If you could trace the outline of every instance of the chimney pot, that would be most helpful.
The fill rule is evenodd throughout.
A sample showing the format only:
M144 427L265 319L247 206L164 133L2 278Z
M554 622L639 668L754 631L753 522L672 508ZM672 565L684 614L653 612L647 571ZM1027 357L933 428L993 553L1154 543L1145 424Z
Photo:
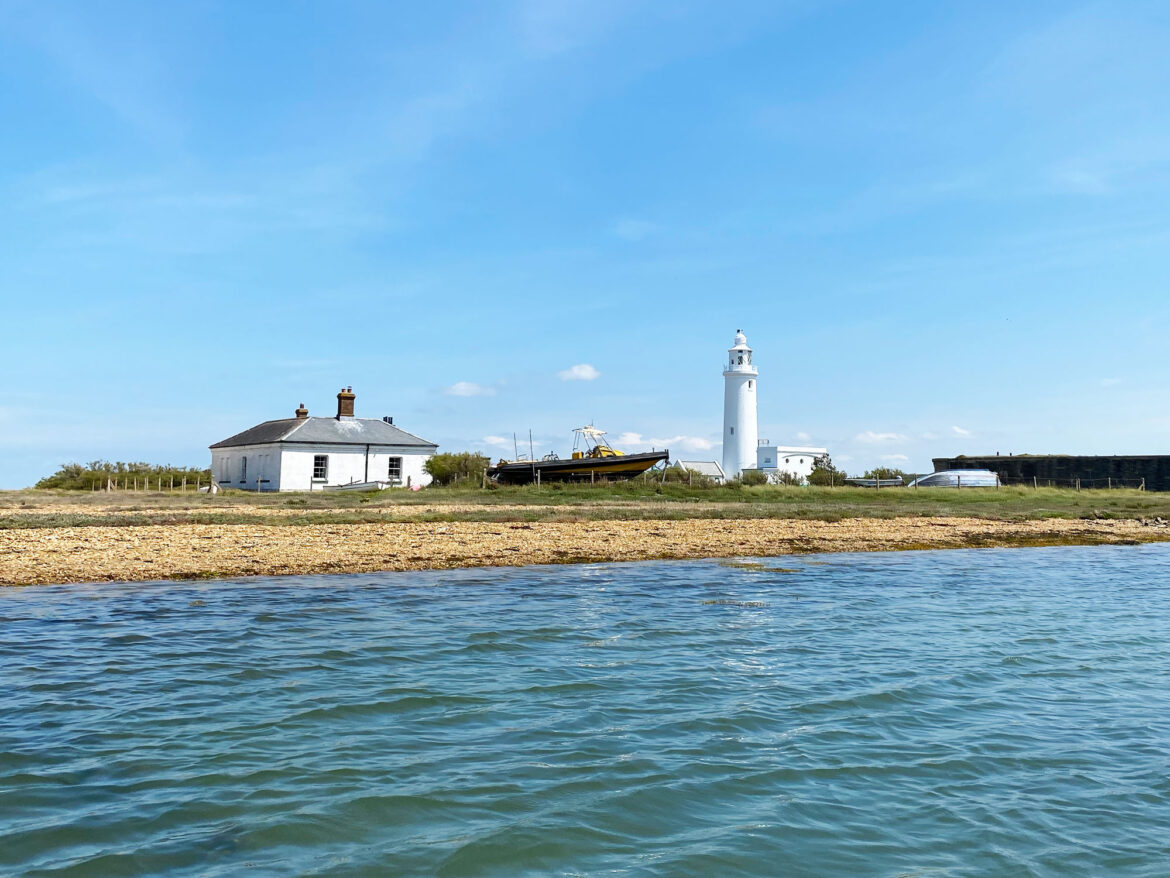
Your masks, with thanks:
M340 419L344 417L354 417L354 404L355 396L350 388L344 386L337 396L338 404L337 418Z
M306 419L308 416L308 411L305 407L303 401L296 410L295 415L297 419Z

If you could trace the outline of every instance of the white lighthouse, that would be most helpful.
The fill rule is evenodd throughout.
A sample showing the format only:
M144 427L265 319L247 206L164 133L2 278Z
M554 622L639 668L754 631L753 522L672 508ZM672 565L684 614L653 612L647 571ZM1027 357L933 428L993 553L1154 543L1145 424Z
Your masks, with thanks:
M739 477L744 468L755 468L758 433L757 414L757 390L756 385L758 372L752 361L752 350L748 345L742 330L737 330L734 346L729 349L729 360L723 373L725 380L724 423L723 434L723 469L728 479Z

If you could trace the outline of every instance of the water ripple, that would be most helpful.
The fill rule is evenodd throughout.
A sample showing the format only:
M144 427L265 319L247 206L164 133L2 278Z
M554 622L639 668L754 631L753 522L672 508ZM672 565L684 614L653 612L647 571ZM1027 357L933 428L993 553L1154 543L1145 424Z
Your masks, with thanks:
M1164 876L1170 869L1170 546L844 555L786 561L783 567L687 562L179 583L31 588L0 593L0 874L43 875L611 875Z

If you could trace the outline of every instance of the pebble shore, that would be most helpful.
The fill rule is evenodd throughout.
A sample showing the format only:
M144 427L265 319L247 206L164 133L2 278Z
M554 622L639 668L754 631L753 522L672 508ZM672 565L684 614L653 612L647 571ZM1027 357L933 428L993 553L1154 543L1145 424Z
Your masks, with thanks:
M1157 542L1170 539L1168 529L1137 520L1087 520L1055 519L1007 521L952 517L910 517L902 518L856 518L833 522L786 519L731 519L492 522L467 521L442 523L396 522L297 525L203 524L21 528L0 530L0 585L49 584L412 570L561 563L766 556L790 554L1000 546Z

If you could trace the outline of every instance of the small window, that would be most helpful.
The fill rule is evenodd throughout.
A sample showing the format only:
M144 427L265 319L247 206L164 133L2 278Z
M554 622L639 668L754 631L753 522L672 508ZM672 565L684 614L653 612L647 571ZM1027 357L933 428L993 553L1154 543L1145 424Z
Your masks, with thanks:
M790 463L790 458L785 458L785 462L786 464Z
M744 360L742 355L739 355L738 360L738 364L743 364Z
M804 463L804 459L802 458L800 458L799 461L800 464L802 464Z
M401 481L402 475L402 457L389 457L387 478L391 481Z
M315 455L313 465L313 480L326 480L328 472L328 455Z
M753 388L753 379L749 379L748 384L748 388L751 389Z
M734 435L735 430L733 425L728 429L730 430L730 434L733 435Z
M240 475L240 482L244 484L247 480L247 456L241 456Z

